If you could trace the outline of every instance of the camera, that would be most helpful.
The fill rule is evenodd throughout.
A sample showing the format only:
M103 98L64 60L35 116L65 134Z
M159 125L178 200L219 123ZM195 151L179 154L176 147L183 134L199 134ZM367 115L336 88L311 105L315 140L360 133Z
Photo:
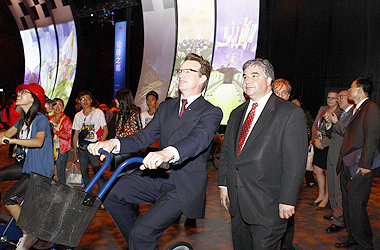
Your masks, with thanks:
M22 153L18 155L15 157L16 161L18 164L22 164L25 160L26 154L27 153L23 152Z
M90 132L89 129L86 128L86 129L81 130L78 136L79 142L83 142L84 140Z

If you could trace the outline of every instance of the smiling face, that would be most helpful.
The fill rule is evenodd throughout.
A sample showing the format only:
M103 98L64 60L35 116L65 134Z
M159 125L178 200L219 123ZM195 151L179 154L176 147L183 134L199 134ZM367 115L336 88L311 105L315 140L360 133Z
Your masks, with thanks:
M259 100L268 93L270 92L271 88L271 84L272 78L270 77L266 78L263 72L263 70L261 66L257 65L251 65L244 70L243 77L244 78L243 87L244 92L247 94L252 101L256 102Z
M338 97L338 93L334 92L330 92L329 94L328 92L327 101L327 105L332 108L335 107L337 107L338 103L337 101Z
M54 106L53 105L54 113L57 114L61 114L63 110L64 107L62 102L61 100L57 100Z
M178 75L179 85L179 89L184 97L189 97L191 96L200 94L202 92L204 83L207 79L205 75L201 75L199 72L201 65L199 62L190 60L186 60L181 66L179 70L181 71Z

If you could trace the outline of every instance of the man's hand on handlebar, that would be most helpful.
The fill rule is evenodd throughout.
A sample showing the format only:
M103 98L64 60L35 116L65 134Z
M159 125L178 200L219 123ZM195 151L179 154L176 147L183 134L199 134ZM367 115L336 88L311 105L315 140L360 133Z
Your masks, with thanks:
M174 156L171 150L167 149L166 149L159 151L155 152L151 152L143 159L143 163L140 167L140 170L151 169L155 169L159 168L162 163L166 163L170 161Z
M91 154L96 155L100 155L100 160L102 161L106 156L105 155L101 155L98 153L99 149L102 149L110 153L112 152L112 151L117 145L116 141L112 140L107 140L109 141L101 141L96 143L90 144L87 147L87 149Z

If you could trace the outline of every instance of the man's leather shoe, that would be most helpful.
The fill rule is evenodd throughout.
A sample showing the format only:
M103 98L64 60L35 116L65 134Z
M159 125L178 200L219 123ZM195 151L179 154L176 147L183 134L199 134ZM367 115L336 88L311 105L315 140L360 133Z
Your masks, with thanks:
M334 233L344 230L344 227L338 226L334 224L330 225L326 230L327 233Z
M185 228L186 227L196 228L197 227L196 223L196 219L193 219L187 218L184 224Z
M351 242L348 241L344 242L335 243L335 247L338 248L348 248L352 246L357 245L355 242Z
M324 215L323 219L324 218L326 220L332 221L334 217L332 216L334 215L330 214L328 215Z

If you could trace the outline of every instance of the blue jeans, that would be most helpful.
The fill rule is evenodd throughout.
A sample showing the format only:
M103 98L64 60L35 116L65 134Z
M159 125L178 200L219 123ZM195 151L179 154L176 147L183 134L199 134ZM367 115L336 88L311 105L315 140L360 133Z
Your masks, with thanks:
M68 151L63 154L62 155L59 148L57 149L58 153L58 157L56 161L56 165L58 180L59 182L66 183L66 168L68 160L69 155L69 151Z

